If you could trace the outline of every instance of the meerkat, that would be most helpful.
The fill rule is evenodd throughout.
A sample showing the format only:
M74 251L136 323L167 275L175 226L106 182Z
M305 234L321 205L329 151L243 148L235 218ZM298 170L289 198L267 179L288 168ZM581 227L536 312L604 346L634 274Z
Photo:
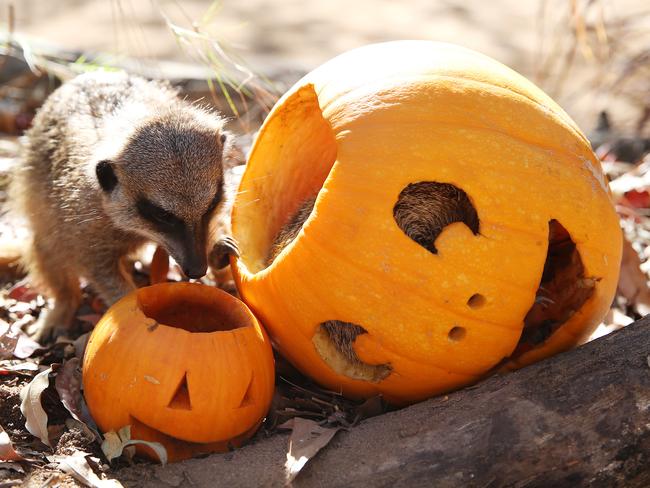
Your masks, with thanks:
M438 251L434 242L446 226L456 222L463 222L475 235L479 233L480 224L478 215L467 194L461 189L451 184L425 181L409 184L401 191L393 208L393 216L397 226L411 239L432 253L437 255ZM390 365L365 365L354 352L353 343L359 335L368 333L361 325L335 320L331 320L321 324L316 336L320 344L317 348L323 351L327 349L322 343L324 337L338 353L327 352L328 356L340 356L347 363L349 374L358 379L367 379L371 381L380 381L390 374ZM312 197L304 201L277 234L271 244L266 264L270 265L285 247L296 238L313 209L317 197Z
M43 310L33 329L37 340L45 340L69 330L81 297L79 279L85 279L109 307L135 288L130 271L124 267L125 258L147 242L154 242L168 251L188 278L198 278L206 274L208 253L213 263L225 263L220 256L237 250L233 240L211 224L227 204L224 190L226 170L237 155L232 136L224 129L224 120L220 116L181 99L169 85L122 73L94 72L81 75L55 90L40 109L25 137L23 165L15 171L9 189L9 210L25 217L31 232L31 239L23 260L31 280L50 298L51 307Z

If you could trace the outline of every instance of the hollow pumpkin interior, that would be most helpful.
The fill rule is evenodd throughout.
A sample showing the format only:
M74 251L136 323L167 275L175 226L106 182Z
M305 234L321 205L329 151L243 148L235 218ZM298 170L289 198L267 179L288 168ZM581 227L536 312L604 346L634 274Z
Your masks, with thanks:
M251 317L243 305L233 297L210 287L198 286L174 287L156 287L144 287L137 291L137 302L144 315L154 320L159 324L181 329L194 333L208 333L234 330L239 328L250 327L254 325Z
M277 116L270 120L270 124L279 125L271 130L263 126L250 159L261 153L266 163L249 167L253 187L249 189L251 201L237 209L237 232L235 236L240 245L241 261L250 273L256 273L266 268L273 261L269 259L270 248L279 232L304 203L319 193L336 160L337 148L334 132L323 116L313 85L306 85L290 98ZM310 223L308 218L303 227Z

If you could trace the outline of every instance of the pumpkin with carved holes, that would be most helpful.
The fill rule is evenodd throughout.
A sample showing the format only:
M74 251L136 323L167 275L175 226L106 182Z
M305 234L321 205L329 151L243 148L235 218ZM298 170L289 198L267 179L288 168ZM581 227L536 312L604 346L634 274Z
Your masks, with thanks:
M217 288L191 283L164 283L140 289L128 295L109 309L96 326L88 342L83 363L83 385L85 398L93 417L102 431L116 431L131 424L131 438L162 443L171 461L187 458L205 452L226 451L232 446L237 446L254 434L268 411L274 390L274 363L271 345L265 332L245 304ZM139 445L138 450L151 457L157 458L150 449Z
M608 310L617 285L622 239L611 196L599 162L582 132L565 112L535 85L505 66L481 54L457 46L425 41L401 41L362 47L335 58L304 77L279 100L266 119L254 143L233 208L232 232L239 245L240 257L231 261L239 293L265 326L278 348L296 367L330 389L358 399L382 393L392 403L405 404L473 383L493 371L514 369L576 345L587 338Z

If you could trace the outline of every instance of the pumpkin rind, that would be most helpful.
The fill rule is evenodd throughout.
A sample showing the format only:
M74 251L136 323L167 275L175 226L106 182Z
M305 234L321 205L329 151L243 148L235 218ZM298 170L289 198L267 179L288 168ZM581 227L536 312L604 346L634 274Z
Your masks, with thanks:
M264 324L283 354L297 367L327 387L357 398L382 393L393 403L408 403L473 382L495 367L515 368L571 347L585 339L603 317L615 292L621 253L621 232L600 165L582 132L558 105L526 79L490 58L456 46L422 41L404 41L368 46L337 57L304 77L279 101L268 116L256 140L233 207L233 233L239 244L241 258L231 260L239 293ZM544 267L551 218L560 222L569 232L584 264L585 276L597 278L594 295L544 343L515 358L510 358L521 336L524 318L534 301ZM409 184L426 181L451 184L465 191L478 213L481 231L475 235L462 223L449 224L437 238L435 255L409 238L396 224L391 211L401 191ZM368 333L358 336L353 347L360 360L371 365L390 364L393 372L380 382L359 381L335 372L320 356L311 340L320 324L331 319L361 325ZM264 259L274 236L302 202L318 190L315 207L299 234L267 268ZM486 298L479 307L468 307L468 300L477 293ZM455 326L463 329L462 340L451 340L449 333Z
M274 368L272 350L266 334L253 315L242 302L216 288L188 283L165 283L138 290L122 299L109 309L96 326L88 343L83 362L83 377L84 395L94 418L102 431L118 430L126 425L133 425L132 437L150 440L168 439L179 441L177 446L169 445L170 451L186 457L188 453L227 449L228 442L252 435L267 412L274 391ZM159 323L143 314L143 299L156 304L186 302L191 310L192 302L215 308L215 313L225 313L236 329L207 332L193 332ZM187 386L188 405L173 403L182 384ZM157 432L161 435L152 436L150 431Z

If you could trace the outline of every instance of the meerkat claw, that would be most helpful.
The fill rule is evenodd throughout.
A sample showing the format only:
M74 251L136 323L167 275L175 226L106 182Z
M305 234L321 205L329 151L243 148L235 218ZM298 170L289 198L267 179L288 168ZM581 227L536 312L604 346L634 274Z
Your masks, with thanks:
M229 264L231 255L239 258L239 250L236 241L231 236L225 236L215 243L209 255L208 260L212 268L217 270L224 268Z

